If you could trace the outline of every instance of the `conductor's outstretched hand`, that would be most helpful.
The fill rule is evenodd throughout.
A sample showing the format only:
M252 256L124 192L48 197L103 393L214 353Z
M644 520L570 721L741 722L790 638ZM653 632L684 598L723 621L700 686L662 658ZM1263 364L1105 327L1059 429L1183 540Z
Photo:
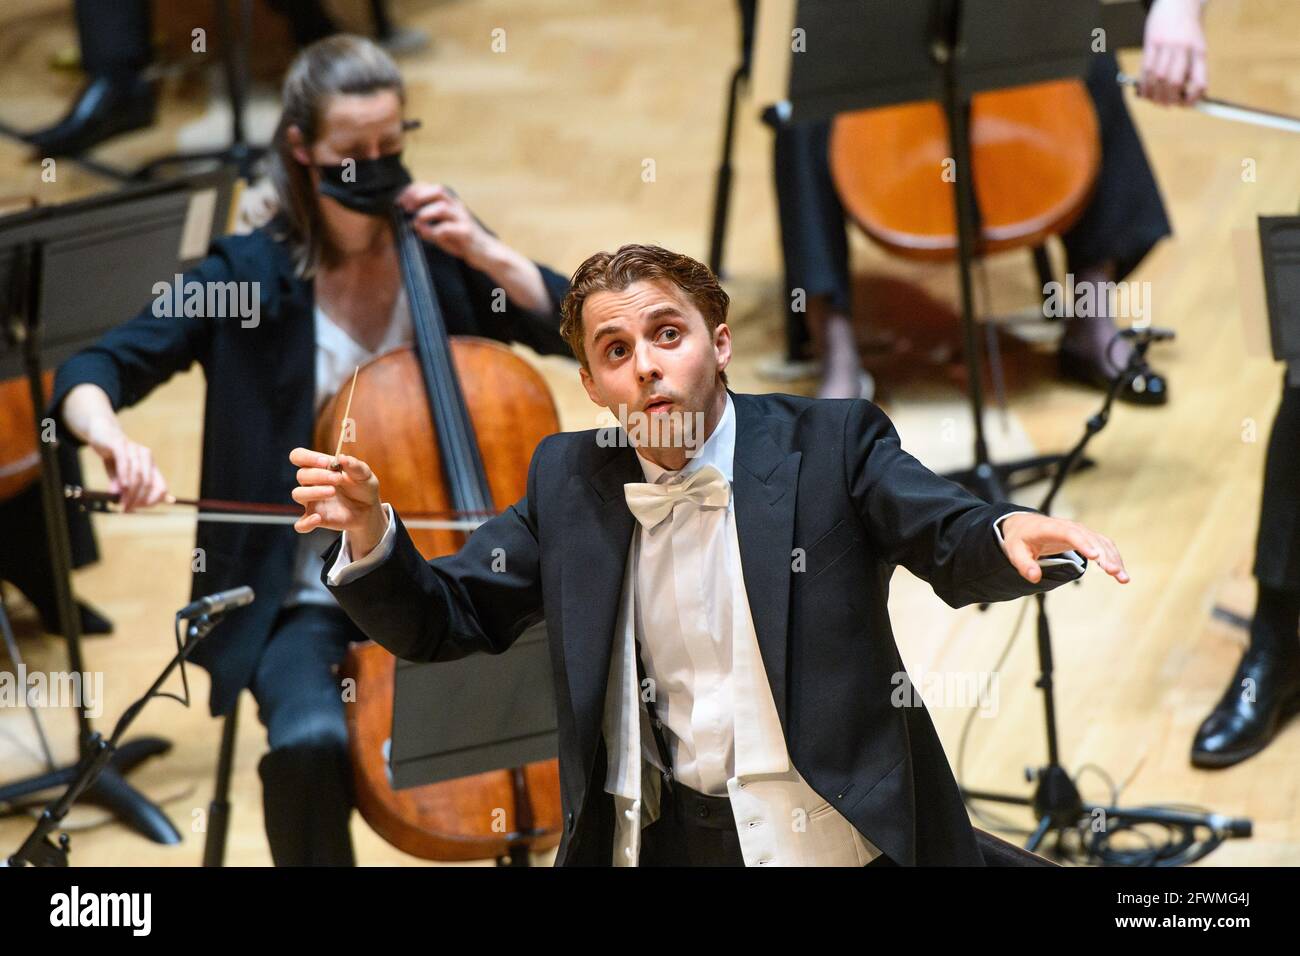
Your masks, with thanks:
M1110 539L1076 522L1028 512L1017 512L1002 520L1003 549L1008 559L1017 569L1023 578L1032 583L1038 583L1042 577L1042 570L1036 562L1040 557L1062 553L1072 549L1098 564L1120 583L1128 583L1130 579L1118 549Z
M380 501L378 478L364 461L348 455L340 455L335 458L323 453L300 447L290 453L290 461L299 468L296 475L298 486L292 493L293 499L304 507L304 514L293 526L300 533L308 533L317 527L346 532L353 561L364 557L379 543L388 525Z

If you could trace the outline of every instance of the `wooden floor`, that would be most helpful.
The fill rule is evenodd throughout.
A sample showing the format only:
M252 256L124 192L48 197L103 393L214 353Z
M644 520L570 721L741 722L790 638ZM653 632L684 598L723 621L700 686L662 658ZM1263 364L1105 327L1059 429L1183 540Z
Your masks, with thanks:
M1176 229L1132 278L1150 285L1153 324L1177 329L1176 343L1158 346L1154 364L1171 377L1172 402L1162 410L1119 407L1091 450L1100 466L1071 480L1058 510L1112 536L1122 549L1134 581L1122 588L1096 570L1051 598L1061 759L1093 801L1107 802L1112 779L1124 804L1191 804L1254 820L1254 837L1220 847L1206 864L1297 864L1300 855L1300 721L1291 722L1267 751L1226 772L1198 772L1187 762L1191 736L1233 671L1245 634L1212 616L1216 604L1249 615L1255 596L1250 571L1265 446L1279 394L1281 368L1248 343L1238 304L1231 238L1261 214L1292 214L1300 201L1300 141L1284 134L1140 104L1133 107ZM666 0L560 0L547 4L409 1L395 5L403 21L434 36L432 52L404 61L414 115L425 121L407 160L421 178L451 183L486 223L526 253L567 272L594 250L649 240L704 258L724 89L738 46L730 5ZM872 359L882 404L897 423L905 445L937 471L966 463L960 377L947 359L957 344L952 268L898 263L855 234L852 249L863 331L887 329L902 343L894 355ZM179 517L97 518L103 561L76 576L77 591L114 618L117 634L84 642L88 667L106 674L105 730L171 654L170 616L187 598L193 522ZM174 741L171 753L140 768L131 779L166 808L185 836L179 847L159 847L105 822L97 809L75 811L74 863L189 866L198 862L220 730L205 708L207 680L191 672L196 706L152 703L135 727ZM737 351L730 378L738 391L810 390L813 382L778 384L759 377L759 367L780 349L782 290L767 130L747 107L738 128L735 189L726 265ZM1208 12L1212 93L1300 114L1300 6L1280 0L1215 0ZM902 569L890 599L898 642L915 682L926 690L948 678L993 672L1022 606L951 610ZM1030 614L994 680L995 695L973 722L963 768L968 785L1027 793L1022 770L1046 757ZM76 75L50 71L50 57L75 41L64 0L0 0L0 121L27 128L54 119L77 86ZM989 414L990 437L999 456L1060 449L1073 442L1099 398L1054 380L1049 351L1003 335L1009 409ZM176 494L196 492L203 381L193 372L178 376L122 418L131 436L152 447ZM103 147L105 160L128 163L220 131L204 84L193 77L170 77L158 126ZM229 863L268 865L256 764L266 744L246 695L234 781ZM0 200L61 201L107 188L105 182L62 161L56 183L45 183L17 144L0 140ZM1036 290L1023 255L988 262L985 312L1002 315L1034 307ZM30 774L41 766L28 712L0 711L0 780ZM589 428L598 420L570 360L540 359L569 429ZM63 645L41 635L20 603L17 624L28 671L65 668ZM931 713L956 766L967 700L931 701ZM411 862L353 817L358 859L366 865ZM74 717L63 710L45 715L60 758L71 758ZM17 845L30 823L0 819L0 852ZM269 88L254 107L254 132L264 135L275 110ZM490 52L492 29L506 29L507 52ZM642 179L646 160L654 160L654 182ZM1028 817L997 810L1023 828Z

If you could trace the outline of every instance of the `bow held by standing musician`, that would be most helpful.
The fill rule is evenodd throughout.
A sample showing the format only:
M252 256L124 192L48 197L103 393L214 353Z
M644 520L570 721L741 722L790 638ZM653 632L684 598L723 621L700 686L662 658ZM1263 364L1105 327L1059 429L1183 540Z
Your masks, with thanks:
M251 234L221 238L184 280L209 290L233 284L256 305L256 315L209 314L203 307L176 316L151 305L60 367L52 401L62 432L90 446L102 459L127 511L164 501L168 486L149 449L130 439L117 416L118 409L138 403L175 373L200 364L207 383L200 495L246 502L287 502L296 482L286 457L292 447L311 444L316 415L360 364L412 342L412 321L388 213L396 202L412 216L448 331L522 343L545 355L567 353L558 311L568 280L534 263L484 227L448 187L412 181L401 160L407 123L403 79L391 58L375 43L353 36L334 36L302 50L287 72L272 161L275 216ZM198 528L193 592L196 596L240 585L253 586L258 602L237 612L191 656L212 674L212 713L228 713L245 687L252 691L271 749L260 763L268 841L276 864L347 864L354 861L349 834L351 772L337 666L351 641L363 639L319 581L317 556L329 541L297 539L288 526L212 522Z
M432 662L506 651L526 628L545 619L556 693L564 829L556 864L850 865L979 864L984 861L950 768L925 707L891 704L902 665L887 610L887 582L898 563L925 580L949 606L1009 600L1076 580L1090 558L1122 584L1130 579L1113 542L1081 525L1004 503L985 503L907 455L889 418L870 401L734 393L724 375L732 354L727 295L705 265L658 247L632 245L590 257L576 272L564 305L565 327L590 399L617 415L621 427L554 434L539 444L532 458L525 497L475 530L459 553L425 562L365 461L299 448L289 458L298 469L299 532L328 528L345 532L326 555L321 577L362 631L403 659Z

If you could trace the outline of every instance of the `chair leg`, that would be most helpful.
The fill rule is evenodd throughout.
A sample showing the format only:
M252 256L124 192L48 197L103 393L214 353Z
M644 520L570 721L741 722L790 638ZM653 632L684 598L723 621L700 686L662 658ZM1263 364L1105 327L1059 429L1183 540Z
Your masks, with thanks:
M209 806L203 861L205 867L224 867L224 857L229 820L229 788L237 736L238 698L235 704L224 718L214 794Z
M1048 291L1050 284L1056 281L1046 244L1033 247L1032 251L1033 261L1042 294L1044 305L1048 302L1050 295ZM1044 316L1050 320L1054 320L1060 318L1044 307Z
M376 39L382 42L393 38L396 32L386 6L386 0L371 0L370 4L372 20L374 26Z

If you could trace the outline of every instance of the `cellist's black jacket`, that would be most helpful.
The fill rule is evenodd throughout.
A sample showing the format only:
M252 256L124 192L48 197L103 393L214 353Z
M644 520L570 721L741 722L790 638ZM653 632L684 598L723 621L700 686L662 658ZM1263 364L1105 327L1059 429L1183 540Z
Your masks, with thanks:
M984 860L942 747L925 707L894 705L902 666L887 610L889 578L898 563L924 579L950 606L1008 600L1056 587L1083 574L1075 565L1048 565L1038 585L1023 579L998 545L993 522L1016 506L985 503L907 455L889 418L870 402L732 393L737 424L733 489L743 577L761 655L791 759L810 786L897 864L982 864ZM612 858L613 804L606 791L602 714L625 568L635 521L625 502L624 484L645 480L635 452L582 430L543 439L532 458L526 497L476 530L457 554L425 563L399 521L392 555L354 580L330 590L365 634L405 659L435 662L506 650L527 626L545 619L556 695L561 791L565 825L556 865L608 864ZM338 555L337 541L326 554L322 577ZM796 568L795 549L802 549L804 564Z
M315 362L314 298L312 282L295 277L289 247L274 238L273 224L248 235L216 239L207 257L185 276L186 281L259 282L260 317L256 327L245 328L239 317L158 318L150 306L62 365L57 373L51 407L57 416L68 390L83 382L103 387L115 409L135 404L174 374L200 363L207 381L200 496L242 501L291 503L296 470L287 457L293 447L311 445L314 424ZM193 574L192 593L196 596L242 585L254 587L257 601L231 615L196 649L192 659L212 672L212 713L226 713L250 679L291 582L297 536L290 526L201 522L196 532L196 546L203 549L206 569ZM559 304L568 288L567 278L541 266L552 309L539 316L508 302L502 311L493 311L493 280L428 243L425 255L449 332L523 343L544 354L572 354L559 332ZM59 435L74 440L59 420Z

